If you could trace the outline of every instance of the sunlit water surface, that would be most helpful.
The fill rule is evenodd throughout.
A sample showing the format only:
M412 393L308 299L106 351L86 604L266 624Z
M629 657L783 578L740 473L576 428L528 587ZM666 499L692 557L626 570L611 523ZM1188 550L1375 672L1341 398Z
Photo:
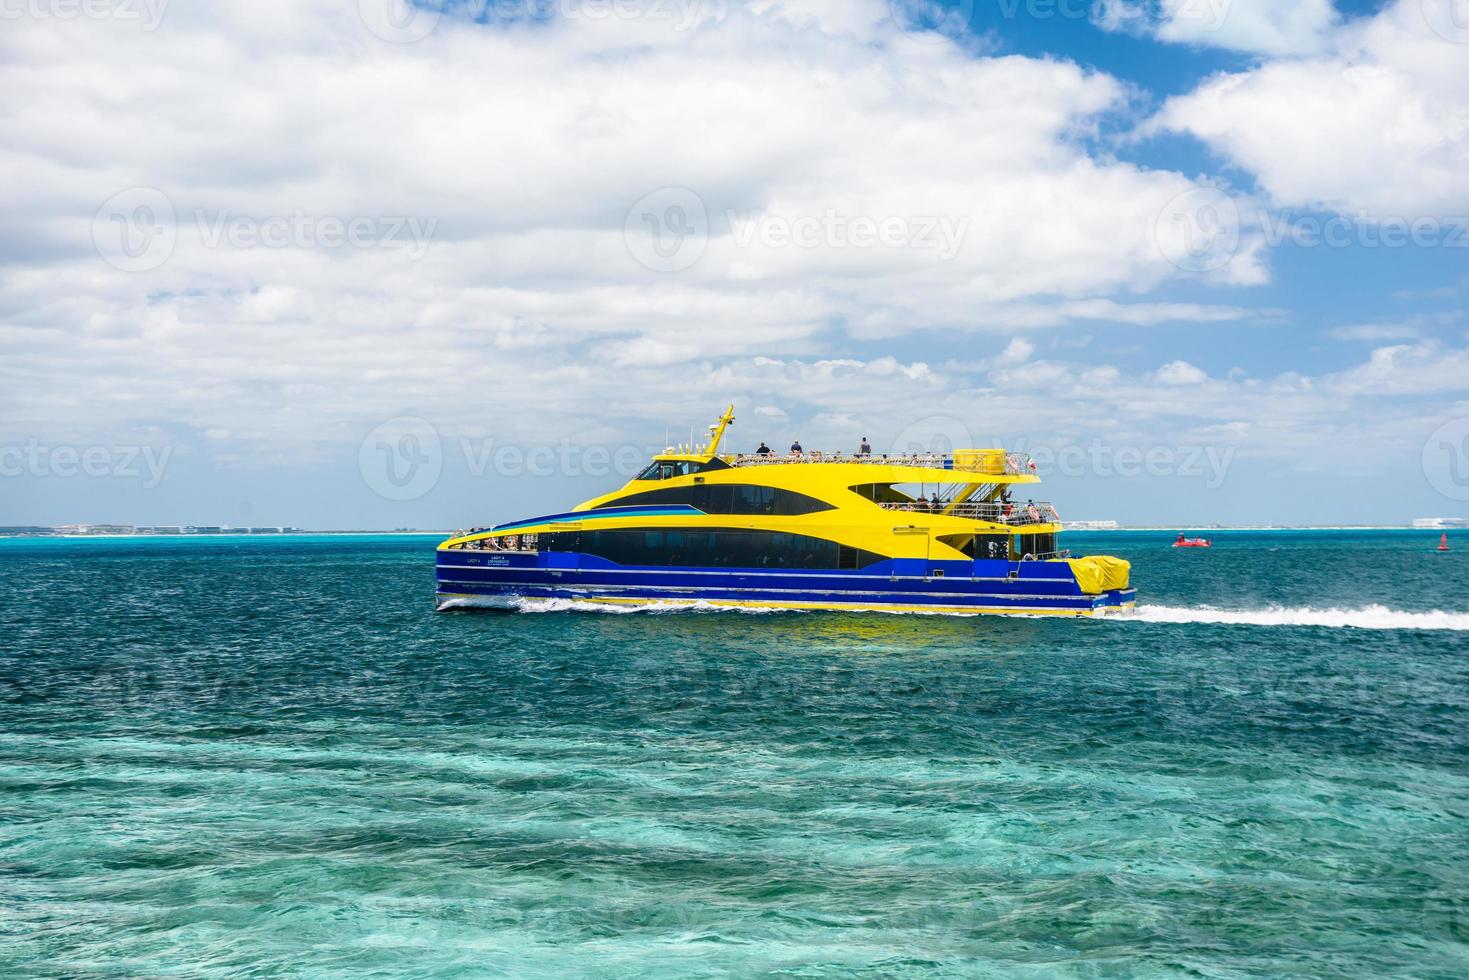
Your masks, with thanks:
M433 612L432 541L412 537L0 542L0 975L479 976L921 975L1049 976L1466 976L1469 956L1469 539L1444 556L1423 533L1270 533L1219 534L1213 551L1174 551L1160 534L1071 535L1071 545L1132 558L1145 606L1129 620L1102 622L885 615Z

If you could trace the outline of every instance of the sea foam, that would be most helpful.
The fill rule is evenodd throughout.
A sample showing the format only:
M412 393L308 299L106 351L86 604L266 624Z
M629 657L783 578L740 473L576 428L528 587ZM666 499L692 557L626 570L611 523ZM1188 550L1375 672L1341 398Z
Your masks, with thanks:
M1410 612L1374 605L1353 609L1274 606L1250 610L1221 609L1209 606L1187 607L1140 605L1136 609L1108 611L1102 618L1112 622L1130 623L1309 627L1396 630L1469 631L1469 613L1440 611ZM440 609L495 609L526 613L598 613L611 615L698 613L774 614L806 611L759 607L718 605L702 601L692 603L651 601L618 604L556 598L464 597L446 601ZM883 610L885 614L969 617L975 614L943 612Z
M611 603L559 598L493 597L458 597L440 604L440 610L469 609L489 609L527 613L596 613L617 615L640 614L697 613L728 613L765 614L788 611L770 608L722 606L702 601L692 603L651 600L633 603Z
M1155 605L1140 605L1136 609L1119 612L1106 617L1112 621L1170 624L1199 624L1349 628L1373 630L1418 630L1469 631L1469 613L1440 611L1412 612L1396 610L1380 605L1370 605L1354 609L1275 606L1252 610L1233 610L1210 607L1179 607Z

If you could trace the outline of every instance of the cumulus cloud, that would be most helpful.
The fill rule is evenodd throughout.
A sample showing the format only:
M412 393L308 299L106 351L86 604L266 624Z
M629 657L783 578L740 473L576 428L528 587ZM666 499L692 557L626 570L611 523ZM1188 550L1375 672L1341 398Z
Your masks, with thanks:
M1155 215L1196 182L1087 151L1104 118L1131 110L1126 87L1110 76L1055 59L977 56L972 48L903 30L884 0L794 0L685 6L592 5L546 20L477 20L456 9L423 21L356 15L364 4L265 0L247 7L169 7L155 31L127 18L19 18L0 37L0 228L5 234L0 322L5 438L93 431L183 432L223 458L312 452L354 439L374 417L432 412L468 430L488 416L527 430L557 431L607 401L681 400L679 386L642 387L676 372L723 384L728 365L760 356L820 360L850 338L889 339L919 330L1003 331L1080 322L1220 322L1241 316L1237 308L1146 301L1149 289L1194 277L1158 248ZM873 357L861 376L922 385L922 374ZM1227 276L1258 282L1259 264L1246 250Z
M1021 338L1013 338L999 356L998 363L1005 364L1020 364L1028 361L1035 350L1035 345Z
M1422 343L1394 345L1374 349L1367 363L1333 377L1330 382L1334 390L1350 395L1414 395L1463 392L1469 385L1469 351L1449 348L1434 340Z
M1446 400L1469 391L1469 350L1426 342L1377 348L1361 362L1339 371L1310 374L1291 370L1272 377L1237 370L1217 378L1185 360L1171 361L1151 371L1129 371L1112 364L1058 358L988 365L951 363L941 369L877 370L865 362L768 359L734 363L720 370L720 380L739 392L741 402L782 404L780 422L799 427L806 446L843 445L853 430L870 433L876 445L922 443L931 432L952 443L1056 448L1099 440L1111 447L1202 446L1236 450L1243 458L1288 463L1293 470L1369 471L1392 459L1397 465L1415 458L1426 436L1442 423Z
M1331 0L1296 0L1284 3L1279 0L1104 0L1095 7L1094 21L1103 29L1151 36L1162 41L1193 44L1276 56L1308 53L1319 50L1338 17Z
M1276 206L1321 207L1374 220L1469 216L1469 27L1456 20L1450 7L1456 0L1396 0L1378 14L1325 32L1319 54L1268 60L1254 69L1215 76L1192 92L1169 100L1158 117L1158 126L1196 136L1254 175Z
M1348 372L1224 376L1151 352L1145 369L1098 356L1016 334L1082 324L1087 328L1247 324L1262 312L1163 291L1165 286L1263 282L1258 241L1244 241L1224 267L1192 270L1160 245L1158 219L1180 197L1213 190L1203 180L1123 162L1094 149L1103 124L1134 111L1125 84L1062 60L980 55L971 47L901 29L886 1L709 4L684 21L620 15L499 23L446 13L417 41L387 41L347 3L265 1L246 8L170 7L155 31L122 20L19 19L0 38L0 441L166 444L229 468L289 467L329 457L393 416L423 417L444 437L616 443L709 416L733 399L769 429L800 426L807 445L850 446L855 432L886 446L974 427L975 442L1079 438L1084 430L1120 442L1249 439L1253 452L1311 454L1341 436L1354 398L1373 402L1372 431L1352 431L1355 443L1401 446L1424 419L1407 401L1425 377L1434 392L1463 391L1463 351L1419 345L1384 348ZM1316 159L1333 200L1356 201L1355 156ZM1423 151L1396 192L1456 200L1457 175L1421 182ZM1271 193L1295 194L1287 164L1247 147ZM1408 78L1434 109L1449 105L1450 82L1432 82L1425 67ZM1186 98L1204 99L1221 78L1164 110L1169 126L1198 126ZM1413 60L1364 28L1360 45L1382 64ZM1252 121L1282 131L1300 122L1284 109ZM1250 117L1230 96L1218 95L1223 120ZM1255 146L1228 125L1206 139ZM1291 64L1331 66L1342 47ZM1267 65L1233 84L1263 90ZM1439 151L1454 160L1454 116Z
M1154 375L1156 380L1161 384L1172 386L1197 385L1207 380L1207 374L1202 370L1184 361L1179 360L1168 363L1159 369Z

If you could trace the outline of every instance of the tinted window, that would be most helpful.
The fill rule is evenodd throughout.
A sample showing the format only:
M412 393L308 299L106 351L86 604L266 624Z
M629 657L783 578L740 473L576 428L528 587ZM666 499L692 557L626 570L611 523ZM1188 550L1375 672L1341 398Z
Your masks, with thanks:
M634 478L640 481L658 481L699 473L732 468L726 463L717 457L701 463L686 461L654 461Z
M884 556L814 537L786 533L725 529L628 530L565 532L541 535L541 548L554 552L577 552L602 558L620 565L770 569L858 569L885 560Z
M974 539L974 558L979 559L991 559L1008 560L1010 556L1010 539L1008 535L977 535Z
M655 461L637 475L636 479L640 481L653 481L671 479L675 474L675 464Z
M1049 556L1055 554L1057 550L1057 536L1053 533L1025 535L1018 535L1016 541L1018 552L1022 555Z
M596 508L600 510L619 507L657 505L692 505L707 514L736 516L795 516L835 509L832 505L798 492L766 487L720 484L670 488L648 491L611 501Z
M868 500L875 502L912 502L912 497L896 489L893 484L866 484L849 487L851 491Z
M960 551L968 557L980 560L1007 560L1011 558L1011 536L1000 534L998 535L950 535L940 536L939 540Z

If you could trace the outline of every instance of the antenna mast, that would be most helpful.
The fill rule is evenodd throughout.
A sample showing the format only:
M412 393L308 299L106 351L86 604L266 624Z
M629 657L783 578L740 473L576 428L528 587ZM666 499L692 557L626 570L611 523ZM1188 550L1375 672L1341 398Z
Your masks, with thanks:
M726 429L735 422L734 406L732 403L711 429L712 435L706 452L711 456L717 455L719 447L725 434Z

